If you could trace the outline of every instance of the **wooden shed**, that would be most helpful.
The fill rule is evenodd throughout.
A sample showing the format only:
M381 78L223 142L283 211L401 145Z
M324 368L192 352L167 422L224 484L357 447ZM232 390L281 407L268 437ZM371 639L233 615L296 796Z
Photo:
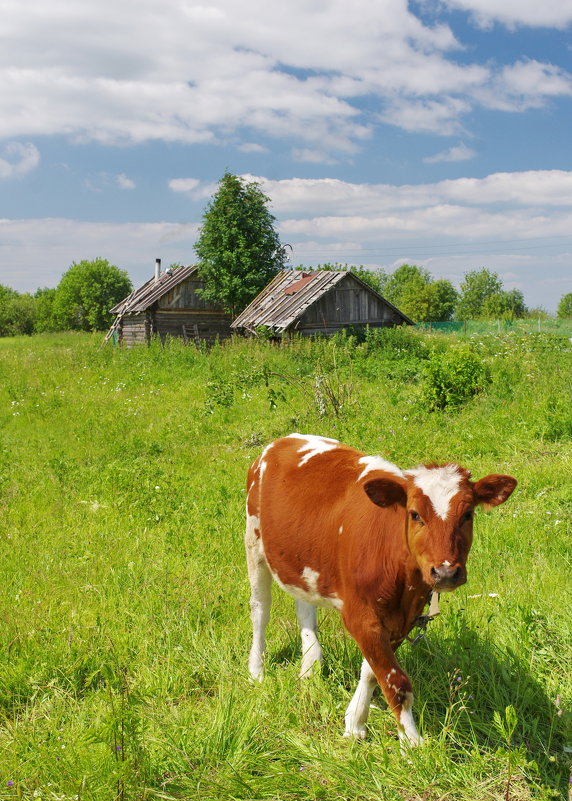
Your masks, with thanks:
M303 335L330 335L350 326L391 327L406 324L413 325L412 321L367 284L349 271L320 271L306 272L287 270L279 273L271 282L232 323L231 328L253 334L258 326L265 326L278 334L286 332L297 332Z
M128 346L148 343L153 335L158 335L163 340L167 335L198 343L203 340L212 345L216 339L228 338L231 334L230 324L232 318L218 307L200 297L197 292L203 285L196 265L184 266L161 272L159 259L153 277L110 310L116 317L107 337L113 337L119 342Z

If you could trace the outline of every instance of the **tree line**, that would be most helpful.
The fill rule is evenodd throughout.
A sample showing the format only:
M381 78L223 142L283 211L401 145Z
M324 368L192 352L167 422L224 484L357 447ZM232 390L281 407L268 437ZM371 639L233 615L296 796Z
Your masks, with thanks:
M528 308L525 304L523 293L518 289L506 290L498 274L485 268L466 271L458 291L447 279L434 279L428 270L417 265L403 264L390 274L383 270L337 264L325 264L313 269L340 270L349 270L364 281L415 322L437 322L473 320L508 320L524 318L551 317L542 307ZM562 296L557 313L557 317L572 317L572 292Z
M281 244L274 227L275 219L268 208L270 200L257 185L227 171L219 181L217 191L206 207L195 248L200 274L204 282L203 297L236 316L287 263L287 246ZM427 269L405 263L391 273L359 266L324 264L317 267L300 267L296 269L346 269L352 271L415 322L439 322L453 320L498 319L551 316L541 308L527 309L521 290L506 290L498 274L485 268L466 272L458 290L447 279L434 279ZM0 336L67 330L105 330L113 322L109 310L133 290L128 274L103 258L71 264L55 289L41 288L34 293L21 293L0 284ZM572 292L562 296L557 313L559 317L572 317Z
M62 277L56 288L42 288L33 293L20 293L6 286L0 285L0 336L8 336L68 330L88 331L103 330L109 327L112 317L108 311L133 290L128 274L101 257L91 261L85 260L72 264Z

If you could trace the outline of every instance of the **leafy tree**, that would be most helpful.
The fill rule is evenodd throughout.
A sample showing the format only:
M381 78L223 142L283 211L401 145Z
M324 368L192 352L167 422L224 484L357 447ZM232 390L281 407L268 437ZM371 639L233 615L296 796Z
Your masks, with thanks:
M484 268L466 273L460 287L459 299L455 311L455 317L459 320L477 319L483 317L485 302L492 296L502 292L502 282L497 274Z
M32 334L34 330L35 310L34 301L31 295L25 293L21 294L14 290L6 286L0 285L0 336L6 336L27 335Z
M489 319L512 319L525 317L526 309L523 293L519 290L514 289L509 291L502 290L487 297L482 305L481 317Z
M275 218L268 209L269 198L263 194L256 182L248 183L243 179L226 171L219 182L217 191L204 212L203 221L195 248L199 261L199 271L205 285L201 293L203 297L220 305L233 314L245 307L285 265L286 255L274 227Z
M562 318L572 318L572 293L568 293L563 295L559 303L557 311L557 317Z
M4 285L0 285L0 336L8 336L12 333L11 310L11 305L14 299L17 295L16 291Z
M392 275L388 276L382 294L401 311L415 321L445 321L451 319L457 298L457 292L451 283L444 279L434 281L428 270L414 265L405 264L397 268Z
M132 289L132 284L126 272L111 264L106 259L98 258L93 261L84 260L78 263L73 263L64 274L53 296L52 319L54 327L61 330L69 329L76 330L103 330L110 325L112 317L108 310L129 294Z
M40 333L56 330L57 326L53 318L53 306L56 292L56 288L41 288L36 291L34 295L36 315L35 326L35 332Z

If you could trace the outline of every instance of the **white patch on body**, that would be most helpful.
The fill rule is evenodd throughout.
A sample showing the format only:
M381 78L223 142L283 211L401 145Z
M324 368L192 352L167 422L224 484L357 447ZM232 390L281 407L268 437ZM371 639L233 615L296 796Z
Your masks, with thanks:
M266 457L269 451L273 447L274 441L265 447L260 457L259 465L258 466L259 480L261 483L262 478L267 466Z
M316 594L318 593L318 585L319 573L311 568L306 566L302 571L301 578L305 581L309 591Z
M364 456L357 460L359 465L364 465L364 468L358 477L358 482L369 473L376 470L383 471L394 475L403 479L404 473L400 468L379 456Z
M247 511L246 525L247 535L250 541L254 542L258 539L260 532L260 523L259 519L257 515L250 515Z
M451 500L457 494L462 478L457 465L451 464L440 468L428 468L424 466L405 471L406 475L412 476L414 483L430 500L437 516L444 520L447 518Z
M343 525L340 525L339 530L338 528L338 533L341 535L343 532Z
M303 440L303 444L296 452L305 454L298 463L298 467L304 466L311 458L335 449L339 444L339 440L312 435L291 434L286 438L297 438Z
M306 585L307 589L294 585L286 584L282 582L276 572L272 570L272 576L276 582L280 587L297 601L302 601L308 604L329 608L334 608L340 610L343 608L343 601L334 593L327 596L322 596L318 590L318 586L319 573L308 566L302 570L301 578Z

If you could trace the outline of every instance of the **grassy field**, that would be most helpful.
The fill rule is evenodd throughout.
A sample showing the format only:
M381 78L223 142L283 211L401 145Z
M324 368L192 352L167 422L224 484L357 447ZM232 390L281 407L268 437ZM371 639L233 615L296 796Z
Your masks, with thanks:
M206 352L175 343L130 350L101 346L101 337L71 334L0 340L0 798L53 800L196 799L412 801L569 798L572 737L572 568L572 351L568 339L541 335L484 336L471 342L403 329L358 341L295 342L291 346L238 342ZM301 683L297 678L300 650L292 600L275 590L264 683L250 684L246 667L250 633L247 579L242 546L246 469L265 443L292 430L331 436L409 468L423 461L458 461L477 477L494 471L514 474L520 484L510 500L496 511L477 514L467 585L443 599L442 613L419 644L402 646L399 657L412 678L424 746L401 756L394 719L376 693L367 742L343 739L343 714L358 677L360 655L334 612L320 614L325 663L321 674ZM470 349L490 380L481 393L459 407L428 412L425 374L434 348L444 357L453 349Z

